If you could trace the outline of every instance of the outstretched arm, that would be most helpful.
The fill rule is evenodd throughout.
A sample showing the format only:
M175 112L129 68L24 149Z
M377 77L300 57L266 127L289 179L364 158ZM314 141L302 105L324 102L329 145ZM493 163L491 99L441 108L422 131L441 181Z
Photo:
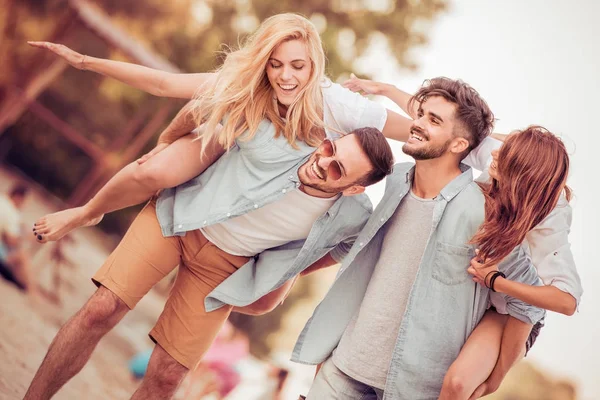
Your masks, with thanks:
M412 95L399 89L392 85L365 79L360 79L352 74L350 79L343 83L343 86L355 92L366 94L381 95L387 97L393 101L406 113L413 119L416 114L416 109L409 109L409 101ZM406 142L408 139L412 124L412 120L390 110L387 110L387 119L383 131L384 136L390 139Z
M29 41L30 46L46 49L56 54L77 69L92 71L113 78L133 87L144 91L156 96L191 99L201 87L210 83L215 74L209 73L178 74L154 69L135 64L104 59L83 55L63 45L49 42L41 42Z
M415 118L417 111L416 107L409 108L410 99L412 98L412 95L399 89L393 85L370 80L357 78L354 74L351 74L351 78L344 82L343 86L355 92L359 92L365 94L381 95L387 97L395 103L408 115L412 118Z
M305 276L315 272L321 269L329 267L339 263L331 256L330 252L320 259L301 272L300 276Z

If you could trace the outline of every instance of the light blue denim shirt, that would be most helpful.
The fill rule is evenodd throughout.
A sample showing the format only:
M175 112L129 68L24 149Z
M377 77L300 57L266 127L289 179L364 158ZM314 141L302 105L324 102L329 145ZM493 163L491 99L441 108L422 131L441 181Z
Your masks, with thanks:
M483 316L488 306L489 290L473 282L466 271L474 252L474 246L467 244L484 219L484 198L477 184L473 182L471 169L461 163L462 174L449 183L437 196L431 232L412 288L401 324L387 378L384 399L438 399L444 375L472 331ZM315 364L325 361L337 346L346 327L360 306L380 252L385 230L381 229L394 212L402 199L410 190L414 168L412 163L396 164L393 174L388 177L384 196L343 262L335 282L302 331L294 350L292 360L303 363ZM517 247L499 266L509 279L529 284L542 285L526 254L521 247ZM543 318L545 311L507 296L508 311L511 316L532 324ZM402 266L398 266L398 273L402 273Z
M254 137L249 140L246 136L240 137L232 148L203 173L197 177L175 188L164 190L157 200L157 216L164 236L183 235L188 231L219 223L261 207L282 197L287 191L299 187L298 169L315 149L301 142L296 142L300 149L294 149L283 136L275 137L275 127L265 119L260 125ZM372 204L365 194L347 197L342 195L313 225L306 240L298 240L265 251L253 258L211 292L205 300L206 311L211 311L227 304L242 306L249 304L283 284L329 252L335 260L341 261L352 246L354 240L372 213Z

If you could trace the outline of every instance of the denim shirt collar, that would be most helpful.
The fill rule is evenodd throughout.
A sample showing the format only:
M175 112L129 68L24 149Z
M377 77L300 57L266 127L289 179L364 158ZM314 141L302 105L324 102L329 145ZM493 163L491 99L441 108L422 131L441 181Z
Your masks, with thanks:
M473 175L471 167L460 162L459 167L462 173L455 178L442 188L439 195L442 196L445 201L449 202L458 194L468 185L473 181ZM416 166L414 164L413 167L408 170L405 175L405 184L413 181Z

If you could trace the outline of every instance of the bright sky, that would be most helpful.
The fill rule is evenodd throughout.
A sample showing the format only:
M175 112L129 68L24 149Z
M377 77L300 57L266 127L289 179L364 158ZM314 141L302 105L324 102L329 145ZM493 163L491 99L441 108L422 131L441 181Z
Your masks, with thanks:
M599 189L591 182L598 182L599 168L592 158L592 149L599 146L596 115L600 113L599 105L600 84L597 74L600 70L600 21L600 3L593 0L568 1L518 0L456 0L450 3L450 10L431 26L429 45L416 51L415 58L421 68L415 73L398 71L390 62L386 67L384 52L377 52L363 67L379 66L377 79L388 82L413 93L424 79L442 75L463 80L474 86L489 103L497 118L496 132L506 132L533 124L542 125L562 137L571 153L571 171L569 184L575 191L573 224L570 239L585 291L579 313L570 318L549 312L546 324L529 358L549 373L569 377L579 385L579 399L600 399L600 328L598 308L600 304L600 268L591 248L598 245L599 208L593 196ZM374 199L380 199L382 188L378 187L370 192ZM396 146L397 160L408 160Z

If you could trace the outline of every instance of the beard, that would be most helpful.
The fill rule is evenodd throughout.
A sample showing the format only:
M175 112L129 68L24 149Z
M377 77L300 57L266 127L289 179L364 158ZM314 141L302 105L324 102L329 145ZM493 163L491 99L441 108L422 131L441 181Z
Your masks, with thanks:
M403 145L402 150L404 153L412 157L416 160L428 160L438 158L442 156L446 152L450 145L451 139L440 145L436 147L431 145L418 148L412 148L410 144L406 143Z

